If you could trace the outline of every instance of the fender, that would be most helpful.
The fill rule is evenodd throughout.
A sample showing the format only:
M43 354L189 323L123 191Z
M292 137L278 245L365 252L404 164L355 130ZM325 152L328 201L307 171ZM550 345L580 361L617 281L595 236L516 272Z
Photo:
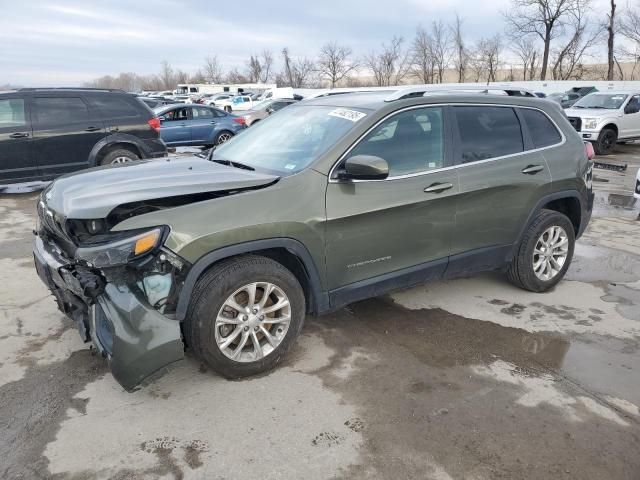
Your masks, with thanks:
M328 292L323 291L319 273L311 255L305 246L299 241L289 238L273 238L271 239L255 240L217 249L203 256L194 263L188 273L179 296L176 312L176 319L181 321L185 319L193 290L197 281L205 270L218 261L237 255L256 252L262 250L277 248L284 248L295 254L302 263L306 271L310 289L311 311L317 314L329 310Z
M92 166L97 166L97 158L99 153L103 148L116 143L122 143L134 146L136 150L140 152L143 158L147 157L148 153L137 137L123 133L111 133L97 142L91 151L88 158L88 163Z
M510 262L516 254L526 230L531 223L533 219L540 211L544 205L552 201L564 198L576 198L578 201L580 206L581 216L580 228L578 232L576 232L576 239L579 238L584 231L589 221L591 214L588 203L580 192L572 189L573 190L565 190L556 192L546 195L539 199L535 206L530 213L526 221L523 225L518 235L517 241L513 245L510 251L508 261Z

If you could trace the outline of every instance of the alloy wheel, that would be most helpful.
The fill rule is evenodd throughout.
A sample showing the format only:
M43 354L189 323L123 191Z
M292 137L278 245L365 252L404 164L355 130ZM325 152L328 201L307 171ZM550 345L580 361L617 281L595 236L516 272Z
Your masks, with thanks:
M224 143L230 139L231 137L231 135L227 133L224 133L220 134L217 140L217 145L220 145Z
M111 162L111 164L119 164L131 162L132 160L131 158L124 156L117 156L119 157L115 157Z
M555 277L562 269L568 257L569 245L568 235L562 227L556 225L550 227L542 233L537 242L533 254L533 269L537 278L543 281L549 281Z
M280 344L286 336L291 320L291 307L288 297L281 288L274 284L266 282L255 282L243 286L230 295L223 304L218 313L215 322L215 340L218 347L225 356L237 362L252 362L260 360L273 352Z

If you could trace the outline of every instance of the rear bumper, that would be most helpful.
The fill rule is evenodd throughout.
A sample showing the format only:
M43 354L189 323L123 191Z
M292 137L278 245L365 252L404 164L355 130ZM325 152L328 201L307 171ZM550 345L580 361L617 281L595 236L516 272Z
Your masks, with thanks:
M142 149L144 158L158 158L163 157L167 155L167 148L165 142L160 138L155 139L148 139L144 140Z
M99 274L69 262L56 251L53 245L44 242L40 237L36 237L33 250L35 266L39 276L53 294L61 311L74 321L84 342L91 341L99 352L107 358L114 378L127 390L133 390L149 377L161 371L170 364L182 359L184 355L179 322L166 317L153 308L124 282L107 282Z

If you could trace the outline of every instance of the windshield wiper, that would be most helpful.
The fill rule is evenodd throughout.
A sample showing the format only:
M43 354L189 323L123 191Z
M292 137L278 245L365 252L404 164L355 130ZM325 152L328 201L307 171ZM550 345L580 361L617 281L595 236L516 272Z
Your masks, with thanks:
M248 170L253 171L255 171L255 168L248 165L233 161L222 159L213 159L212 162L218 163L223 165L232 166L236 168Z

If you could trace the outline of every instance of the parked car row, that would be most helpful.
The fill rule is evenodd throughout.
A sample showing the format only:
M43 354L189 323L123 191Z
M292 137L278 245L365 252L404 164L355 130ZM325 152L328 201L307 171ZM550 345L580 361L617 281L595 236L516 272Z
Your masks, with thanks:
M166 146L160 138L160 120L134 96L118 90L25 88L17 90L0 93L0 186L4 185L40 181L48 181L60 175L89 167L166 156Z

